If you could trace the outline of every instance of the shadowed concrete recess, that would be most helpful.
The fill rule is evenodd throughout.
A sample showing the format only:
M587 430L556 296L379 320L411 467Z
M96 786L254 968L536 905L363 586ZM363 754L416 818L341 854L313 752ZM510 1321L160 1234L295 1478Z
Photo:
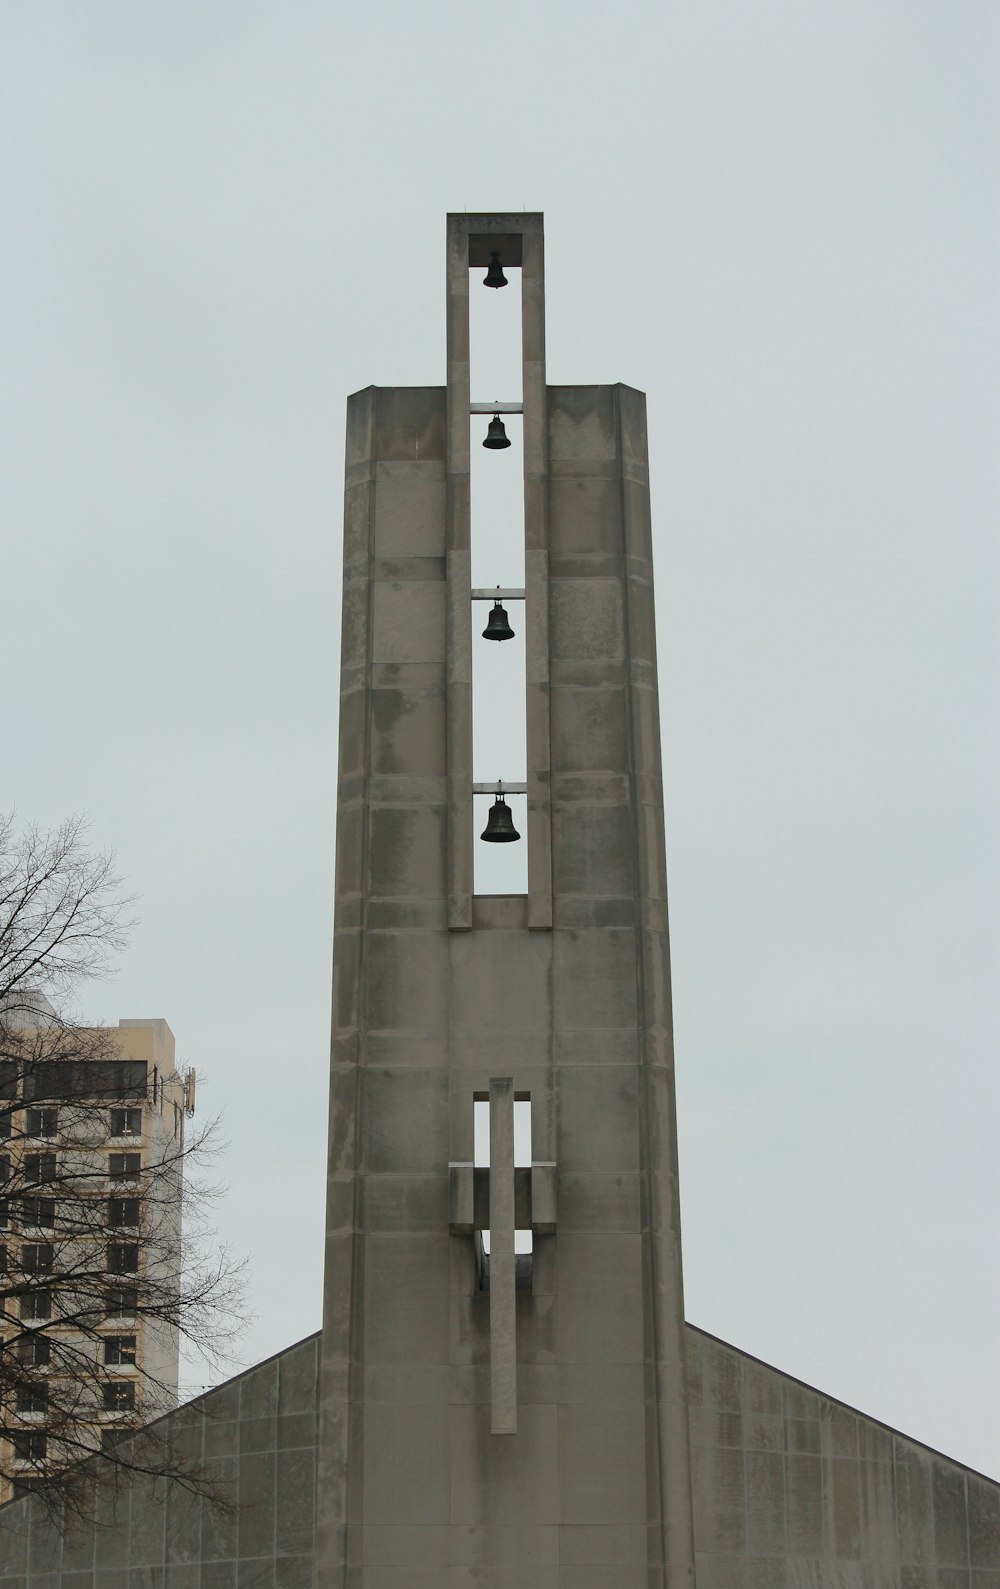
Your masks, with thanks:
M918 1589L1000 1589L999 1486L684 1324L671 1004L645 404L628 386L551 386L545 381L543 219L535 214L450 215L447 240L447 386L364 390L348 401L326 1277L322 1334L174 1416L207 1446L219 1397L235 1444L218 1458L240 1508L221 1541L202 1502L187 1520L153 1485L124 1492L110 1532L76 1535L60 1549L26 1500L5 1511L8 1578L30 1588L167 1589L328 1589ZM495 248L521 301L526 671L527 893L485 896L473 892L472 689L470 448L484 433L469 357L468 297ZM489 1164L475 1163L475 1107L489 1110ZM286 1361L308 1406L280 1413ZM530 1108L530 1153L515 1159L517 1107ZM294 1462L280 1442L282 1416L295 1417ZM259 1374L278 1402L256 1412Z

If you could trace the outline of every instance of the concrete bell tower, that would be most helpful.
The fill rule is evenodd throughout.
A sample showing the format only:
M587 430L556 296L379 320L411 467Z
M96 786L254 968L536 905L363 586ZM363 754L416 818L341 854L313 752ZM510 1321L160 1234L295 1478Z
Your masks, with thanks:
M541 214L451 214L447 227L447 387L365 389L348 401L330 1145L317 1511L317 1584L412 1589L481 1584L493 1589L677 1589L694 1581L661 774L644 397L625 386L548 387L545 369L543 229ZM486 805L475 805L472 760L474 608L470 551L470 456L494 410L524 433L524 587L504 596L524 624L526 782L507 786L529 858L526 894L477 895L472 854ZM496 254L522 300L522 392L496 406L470 389L469 295ZM488 1112L489 1164L474 1164L475 1108ZM530 1111L530 1154L514 1164L517 1107Z

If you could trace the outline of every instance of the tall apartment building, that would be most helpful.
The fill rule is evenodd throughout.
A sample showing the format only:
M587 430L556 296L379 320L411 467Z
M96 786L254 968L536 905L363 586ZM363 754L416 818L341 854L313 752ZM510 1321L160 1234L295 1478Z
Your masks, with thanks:
M30 1025L23 1017L8 1034L0 1070L0 1252L3 1304L4 1408L0 1450L0 1500L34 1485L52 1466L61 1466L176 1405L180 1338L169 1314L180 1283L184 1131L194 1105L194 1073L177 1074L174 1035L163 1019L122 1019L117 1027L68 1035L40 1009Z

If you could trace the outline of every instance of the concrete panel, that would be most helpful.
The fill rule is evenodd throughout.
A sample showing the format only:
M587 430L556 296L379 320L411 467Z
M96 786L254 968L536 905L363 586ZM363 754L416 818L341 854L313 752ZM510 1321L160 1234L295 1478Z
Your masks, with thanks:
M621 697L617 690L597 688L586 689L563 685L551 690L551 712L553 759L560 772L600 770L619 770L627 766L627 721L621 709Z
M370 814L371 834L370 892L373 897L385 896L395 898L407 896L443 898L446 892L445 849L445 813L443 809L374 807Z
M562 1034L580 1030L593 1032L597 1028L613 1028L635 1031L637 1019L635 975L635 935L627 930L599 932L561 932L554 934L553 957L553 1020Z
M502 1034L506 1042L508 1035L532 1030L547 1031L551 1023L549 982L552 951L552 937L521 932L493 932L452 937L449 944L451 972L449 1008L451 1033L481 1034L491 1030ZM508 1052L517 1052L510 1044Z
M448 1143L447 1098L447 1077L443 1068L429 1069L369 1070L365 1076L365 1105L364 1110L366 1163L369 1172L412 1173L443 1173L447 1162ZM441 1230L441 1242L447 1241L447 1228Z
M446 773L445 731L446 723L443 692L413 689L384 688L371 691L372 737L372 771L376 774L404 774L414 777Z
M559 1172L637 1173L640 1167L639 1110L639 1079L636 1071L624 1066L561 1066L557 1069Z
M441 1524L449 1521L448 1407L409 1404L403 1407L374 1402L366 1407L364 1422L364 1472L365 1522L372 1524Z
M489 1407L480 1405L452 1406L449 1419L451 1468L451 1519L454 1524L506 1526L553 1524L559 1522L559 1472L560 1454L557 1408L549 1406L524 1406L519 1409L519 1431L516 1438L494 1437L489 1432Z
M618 443L613 388L597 386L549 387L548 419L549 468L555 473L563 462L579 462L591 467L599 461L613 462L616 458Z
M614 473L592 474L565 473L558 462L549 477L550 548L554 556L587 553L620 554L622 549L621 503L621 481Z
M446 550L446 488L443 462L380 462L375 467L373 552L376 558L407 557L444 557Z
M440 658L443 649L445 612L445 582L379 581L372 587L372 661L379 663L420 663L433 662Z
M368 1235L365 1251L365 1360L374 1364L396 1363L419 1364L447 1362L449 1283L449 1239L446 1226L436 1234Z
M558 895L580 894L592 897L625 895L634 889L635 871L634 840L635 836L631 810L627 805L590 805L568 802L555 808L553 814L553 864L554 886Z
M560 1359L567 1363L632 1363L642 1361L644 1350L641 1272L641 1237L559 1232L557 1258L559 1311L558 1338Z
M391 460L406 462L443 462L445 457L445 393L443 388L381 388L375 388L374 434L372 438L372 455L382 463Z
M611 579L570 580L553 578L550 582L551 657L555 660L620 663L624 660L624 613L623 592L619 582Z
M447 966L440 952L440 941L436 935L411 932L370 932L366 939L367 977L367 1021L369 1028L385 1030L411 1030L426 1033L445 1030L447 1025Z
M638 1406L613 1407L575 1404L559 1408L559 1445L561 1468L561 1522L568 1524L638 1524L646 1519L645 1475L646 1471L644 1407Z

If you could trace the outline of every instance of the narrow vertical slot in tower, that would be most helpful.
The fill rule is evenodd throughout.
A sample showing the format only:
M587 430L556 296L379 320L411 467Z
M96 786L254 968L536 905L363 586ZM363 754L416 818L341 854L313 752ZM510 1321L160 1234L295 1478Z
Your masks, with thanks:
M473 778L475 783L524 783L526 776L525 628L523 600L503 598L513 636L498 642L482 637L489 624L491 602L480 599L472 601L472 708ZM491 415L474 413L470 417L471 577L473 590L523 589L525 582L523 468L523 423L520 413L500 414L510 447L497 449L483 447ZM473 404L521 404L522 388L521 270L507 265L508 287L496 291L484 288L482 269L471 268L469 285L470 389ZM508 800L521 842L494 844L480 841L492 800L481 794L474 801L474 890L478 895L527 893L527 810L524 796L514 794Z

